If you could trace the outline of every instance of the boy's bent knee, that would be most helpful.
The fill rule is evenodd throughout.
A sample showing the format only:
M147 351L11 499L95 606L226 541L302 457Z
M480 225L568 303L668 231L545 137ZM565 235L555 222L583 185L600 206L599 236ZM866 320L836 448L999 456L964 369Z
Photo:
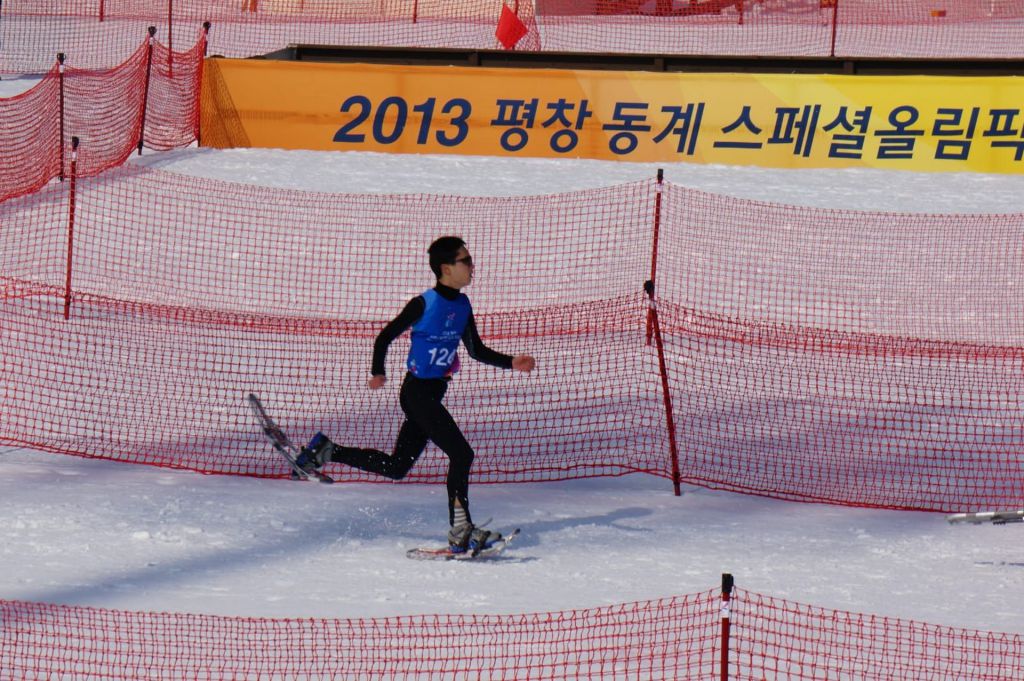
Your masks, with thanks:
M383 476L396 481L404 479L411 470L415 462L411 462L407 464L403 463L391 466L382 472Z

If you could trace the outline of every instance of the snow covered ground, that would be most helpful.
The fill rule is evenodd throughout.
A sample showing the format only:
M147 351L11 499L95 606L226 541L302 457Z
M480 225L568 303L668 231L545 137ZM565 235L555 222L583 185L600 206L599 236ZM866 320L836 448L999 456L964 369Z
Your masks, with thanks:
M926 213L1024 213L1024 176L972 173L916 173L867 169L813 169L785 170L717 165L635 163L577 159L510 158L482 156L438 155L419 156L354 152L282 151L254 149L220 150L194 148L133 158L135 162L173 172L239 182L324 192L453 194L475 196L533 195L565 192L654 178L659 167L664 168L666 180L699 190L750 199L825 208Z
M25 75L23 76L7 76L0 80L0 98L7 98L16 96L34 87L42 78L34 75Z
M405 549L443 540L446 497L442 486L380 484L325 485L215 476L9 450L0 456L0 593L4 598L129 609L282 617L307 616L348 618L427 613L514 613L582 608L701 591L719 584L721 572L732 572L743 588L802 602L962 627L1007 631L1024 631L1024 555L1019 526L949 527L940 515L799 504L689 488L677 499L666 481L642 475L561 483L475 486L472 491L474 508L480 519L493 515L497 527L522 527L523 534L501 559L482 564L407 561Z
M1024 633L1024 525L967 527L947 525L941 515L801 504L688 488L676 499L667 480L639 476L558 483L475 486L471 496L478 521L493 515L495 528L522 527L523 535L502 559L487 563L423 563L404 559L405 549L442 541L446 529L445 494L441 486L374 484L318 485L197 474L0 448L0 598L120 608L253 616L354 618L427 613L513 613L582 608L705 590L718 584L721 572L732 572L742 588L815 605L977 629ZM655 165L562 160L392 156L376 154L190 149L135 160L170 171L255 183L327 191L497 195L559 192L653 177ZM795 171L675 164L666 166L666 176L674 182L714 192L805 205L915 212L1024 212L1022 179L1014 176L899 173L867 170Z

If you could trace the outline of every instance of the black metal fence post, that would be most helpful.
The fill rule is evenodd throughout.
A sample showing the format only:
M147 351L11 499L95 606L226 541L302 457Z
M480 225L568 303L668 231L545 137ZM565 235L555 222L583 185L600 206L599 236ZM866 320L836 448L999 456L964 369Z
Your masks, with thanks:
M168 36L167 40L168 56L168 67L169 75L173 78L173 0L168 0Z
M60 164L59 179L62 183L65 179L65 105L65 53L57 53L59 80L59 128Z
M731 596L734 586L734 580L732 575L725 572L722 576L721 617L721 643L720 666L720 681L729 681L729 648L731 624Z
M79 139L76 135L72 140L72 151L70 169L69 208L65 290L64 317L67 321L70 317L72 293L73 250L77 184L77 163Z
M662 169L658 169L653 221L652 250L650 277L652 284L656 281L658 257L658 249L660 237L660 228L664 173ZM651 293L652 307L648 314L647 324L646 343L649 346L652 340L653 330L653 293Z
M144 89L144 96L139 138L137 146L138 154L141 155L144 143L145 129L146 120L148 109L148 104L151 76L152 68L153 46L156 29L155 25L148 27L148 48L146 74Z
M672 403L667 371L667 364L657 311L654 282L649 279L644 285L644 290L647 294L649 299L649 317L657 350L663 397L666 414L666 425L668 432L672 481L675 496L681 496L681 477L680 473L678 448Z
M203 60L199 72L199 86L196 92L195 106L200 110L201 106L203 82L203 78L205 74L205 57L207 56L209 36L211 25L211 21L206 21L202 24L203 32L201 39L203 45L202 54ZM197 146L202 146L201 140L202 126L202 118L201 113L196 120L195 134Z

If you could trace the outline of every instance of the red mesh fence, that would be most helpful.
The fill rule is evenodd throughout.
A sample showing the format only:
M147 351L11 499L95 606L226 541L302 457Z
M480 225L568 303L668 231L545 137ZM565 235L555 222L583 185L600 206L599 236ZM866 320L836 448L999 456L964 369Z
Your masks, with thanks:
M475 479L486 482L533 481L640 472L674 477L667 418L673 416L681 479L706 486L808 501L942 511L1024 504L1023 324L1014 287L1024 279L1020 215L901 215L789 207L715 196L665 184L658 241L659 343L646 343L647 311L640 283L651 275L657 184L653 181L554 196L502 198L322 194L247 186L124 166L96 178L79 180L70 252L68 186L58 185L0 206L4 389L0 393L0 432L4 441L48 450L213 472L282 477L288 470L257 433L242 398L252 390L298 442L320 429L344 444L390 450L402 417L394 397L409 340L397 340L388 359L393 382L381 393L365 390L373 337L407 300L432 285L424 248L442 232L461 233L479 264L471 294L483 337L498 350L536 354L540 369L527 377L466 361L447 402L476 450ZM448 461L431 447L410 479L443 481ZM375 479L338 465L329 472L350 480ZM69 261L71 315L63 319ZM667 412L662 379L672 403Z
M0 74L39 73L47 71L54 63L58 53L65 53L68 66L82 69L99 70L112 68L125 61L148 36L147 28L151 23L157 25L159 39L164 40L167 32L165 23L141 20L103 21L59 13L55 3L43 2L18 3L7 0L0 6ZM190 26L193 42L199 25Z
M340 2L333 0L91 0L65 0L58 11L50 0L4 0L0 10L0 72L38 72L48 68L58 51L66 52L70 64L84 68L103 68L121 62L145 34L148 26L156 27L159 40L173 49L180 43L191 45L204 22L212 22L209 53L232 57L246 57L268 53L293 44L364 45L495 49L500 47L495 34L503 2L498 0L363 0ZM515 49L539 50L541 46L532 0L508 0L528 30Z
M204 36L200 35L199 40L188 49L180 52L154 41L148 89L143 88L148 101L145 107L144 136L143 141L145 148L157 151L163 151L186 147L199 138L199 94L205 48Z
M517 615L435 615L364 619L257 619L188 614L133 612L0 600L0 679L235 679L409 678L414 679L719 679L724 650L729 679L847 679L870 680L909 679L1003 681L1024 676L1024 651L1020 635L973 631L808 606L741 590L734 591L729 635L722 646L719 600L712 591L683 596L583 610Z
M61 173L60 81L56 65L33 89L12 98L0 98L0 147L3 151L3 161L0 165L0 202L6 199L35 191Z
M527 50L625 52L712 55L980 58L1020 59L1024 54L1024 0L640 0L511 0L529 31L515 48ZM66 52L71 66L105 69L126 59L151 24L164 44L192 43L203 22L212 21L210 53L238 57L265 54L294 43L491 49L499 47L495 34L502 0L447 2L443 0L367 0L343 3L321 0L72 0L56 5L49 0L5 0L0 7L0 72L43 72L49 68L57 52Z
M1024 476L1022 395L1024 391L1024 320L1015 301L1024 270L1021 215L908 215L799 208L734 199L668 186L663 205L664 235L658 281L663 303L661 312L679 436L684 445L682 478L710 486L795 499L923 509L985 507L1023 498Z
M736 590L732 599L729 679L759 681L766 679L825 679L871 681L889 681L893 679L948 679L980 681L1005 681L1024 677L1024 640L1021 635L967 630L880 616L840 611L786 601L744 590Z
M76 168L80 176L94 175L121 163L142 144L149 149L162 150L184 147L196 140L199 126L199 86L204 45L202 39L190 49L177 53L154 41L151 51L148 40L136 45L125 61L112 69L92 70L67 67L63 74L55 59L51 69L37 85L19 96L0 100L0 141L3 151L3 162L0 166L0 202L35 191L54 178L66 176L70 168L72 139L77 136L88 149Z
M875 0L835 0L838 4L837 28L835 34L835 56L848 56L928 58L928 57L1021 59L1024 55L1024 0L888 0L882 3Z
M592 0L588 2L573 0L538 0L538 12L544 49L555 51L586 51L665 54L785 56L826 56L831 54L832 35L836 27L833 7L820 5L819 0L769 0L765 2L726 0L667 1L647 2L640 0Z
M639 678L659 680L706 677L714 662L715 611L711 592L693 595L585 610L517 615L432 615L369 619L254 619L182 614L127 612L0 600L4 625L0 632L0 679L169 679L436 679L606 679Z
M128 167L78 184L72 265L75 298L70 321L62 320L68 223L66 193L61 186L4 205L1 218L12 244L1 267L10 280L51 291L55 297L9 300L3 306L5 384L11 388L0 419L3 438L50 450L210 471L278 476L287 472L282 460L267 448L242 398L250 390L262 395L268 409L298 441L321 429L345 442L390 451L402 417L395 398L408 341L398 340L390 353L391 389L372 394L365 389L373 336L409 299L433 285L424 250L439 231L458 231L470 242L479 261L472 297L481 333L496 350L534 353L546 370L528 377L467 361L447 401L476 450L475 473L484 481L540 480L641 471L665 474L664 413L659 396L647 388L657 375L654 350L643 345L644 301L636 291L646 272L650 242L651 182L566 196L507 199L324 195L215 182ZM448 459L431 449L410 478L444 481ZM566 287L566 266L587 261ZM612 243L630 244L626 258ZM366 474L338 470L354 480Z
M536 0L544 49L551 50L716 55L776 56L915 57L953 58L966 57L1020 58L1024 53L1024 0L767 0Z

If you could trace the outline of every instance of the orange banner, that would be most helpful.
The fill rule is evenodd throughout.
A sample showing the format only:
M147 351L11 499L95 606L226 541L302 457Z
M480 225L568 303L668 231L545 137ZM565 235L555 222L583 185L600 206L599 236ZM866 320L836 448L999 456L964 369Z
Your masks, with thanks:
M651 162L682 161L775 167L869 167L933 171L1024 172L1024 78L993 78L744 74L700 74L311 63L214 58L206 60L202 104L202 144L215 147L243 146L412 153L588 158Z

